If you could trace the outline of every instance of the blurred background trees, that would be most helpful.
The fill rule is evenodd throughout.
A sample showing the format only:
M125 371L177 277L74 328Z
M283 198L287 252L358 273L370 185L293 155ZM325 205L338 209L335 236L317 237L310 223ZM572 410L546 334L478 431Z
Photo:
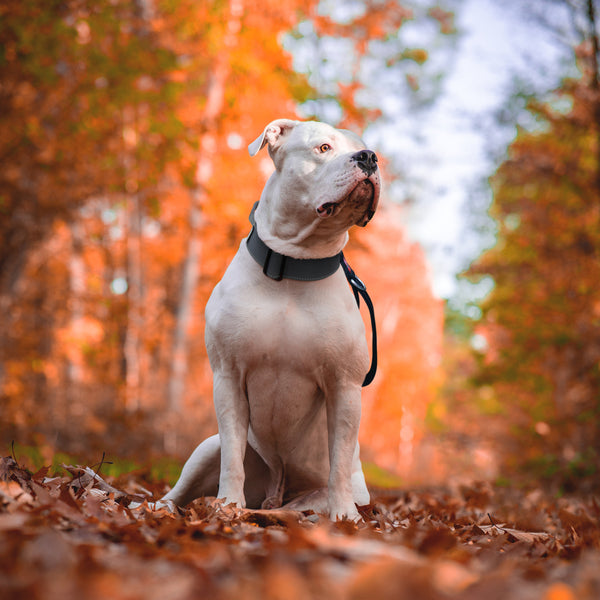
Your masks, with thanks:
M220 2L101 0L97 2L3 2L0 24L2 82L0 142L3 164L0 180L1 241L0 290L2 317L0 348L1 434L3 443L38 444L49 454L55 450L89 455L100 452L141 458L164 453L185 456L198 441L215 430L211 393L211 375L203 343L203 306L249 227L248 215L272 167L267 155L251 160L245 148L272 119L282 116L311 116L328 103L337 103L333 123L361 132L367 123L375 124L383 112L362 63L382 73L390 66L415 89L419 67L427 61L427 50L398 48L397 33L414 14L394 2L342 3L347 10L299 1L252 3L239 0ZM380 225L369 229L352 244L351 252L358 260L385 234L393 259L384 253L370 281L391 313L382 324L388 351L369 405L374 425L365 430L365 442L393 468L397 463L402 426L405 438L422 428L410 407L426 406L439 360L443 308L429 290L423 252L407 239L395 217L386 224L385 207ZM305 44L304 55L325 65L341 61L337 48L324 48L317 57L311 43L341 37L351 44L342 58L348 73L339 79L333 69L320 90L307 74L294 70L292 55L281 47L284 40ZM451 14L432 8L420 17L436 25L440 37L451 32ZM376 422L387 418L390 435L378 438ZM301 115L298 106L309 101L315 109ZM402 323L402 313L409 308L416 314ZM398 410L397 393L403 396L404 413Z
M523 17L532 19L551 30L560 44L571 47L576 72L547 94L535 94L521 85L512 99L511 111L519 125L496 173L490 178L493 200L490 211L497 227L495 246L482 254L464 274L473 282L484 281L492 290L480 304L482 314L468 325L466 332L476 352L467 355L457 352L456 322L449 321L454 352L447 355L457 371L449 379L446 408L481 424L476 430L491 451L504 480L515 474L525 475L532 482L545 481L563 491L596 485L600 460L600 198L600 114L598 6L591 0L580 1L542 0L521 9ZM454 418L455 430L472 439Z
M379 214L365 230L354 232L347 253L375 299L380 337L380 369L374 384L365 390L361 442L366 458L411 481L452 476L507 477L523 472L569 488L591 480L598 469L600 380L600 297L598 292L600 239L600 109L597 5L591 0L543 0L511 4L515 17L549 30L568 58L558 89L535 88L521 73L496 122L485 122L498 159L490 188L474 195L469 218L484 223L493 247L476 259L447 303L433 295L427 257L406 231L406 207L419 201L424 189L410 180L410 160L416 160L429 109L436 103L457 53L456 15L469 3L424 0L264 1L121 0L65 1L3 0L0 13L0 440L39 445L48 456L57 450L91 457L102 453L139 459L166 454L183 458L200 439L214 432L210 371L203 343L203 311L208 295L248 230L248 214L272 168L267 155L249 158L245 147L276 117L318 118L359 132L381 156L387 191ZM491 293L464 295L467 278ZM538 68L534 52L529 69Z
M508 441L511 463L516 461L549 478L558 474L571 484L580 476L596 473L600 447L600 220L599 91L598 82L598 40L594 22L589 21L590 38L577 48L582 72L581 79L569 79L545 101L529 99L527 107L532 126L519 132L509 148L508 156L491 180L494 197L492 213L499 227L497 244L470 267L469 276L492 276L495 287L482 306L483 316L478 329L490 345L480 357L475 384L488 387L491 400L510 421L513 432Z

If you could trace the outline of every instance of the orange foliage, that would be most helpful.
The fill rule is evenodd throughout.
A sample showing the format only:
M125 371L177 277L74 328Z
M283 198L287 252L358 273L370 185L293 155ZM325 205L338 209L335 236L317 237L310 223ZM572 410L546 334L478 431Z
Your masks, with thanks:
M203 341L203 311L208 295L249 229L248 215L273 167L267 155L249 158L246 147L272 118L296 116L296 104L311 93L305 78L293 72L290 56L281 50L281 35L309 16L319 32L354 37L359 51L372 36L385 37L411 15L395 2L370 4L356 31L316 14L316 2L268 0L257 10L244 0L154 2L148 14L140 15L128 0L99 0L95 3L65 2L63 8L38 6L48 20L48 38L36 41L49 51L21 48L24 39L34 39L35 27L15 0L3 13L15 30L1 29L12 84L0 128L0 149L18 148L0 175L0 209L11 217L0 224L0 301L5 339L0 340L0 391L3 403L2 439L49 444L67 451L85 453L108 449L119 454L187 453L192 445L216 429L211 397L211 376ZM407 241L396 210L384 203L380 213L366 230L357 233L349 256L374 297L380 330L380 373L366 393L362 442L371 454L393 469L411 470L411 451L421 434L424 411L434 388L441 341L441 307L429 290L422 250ZM184 357L174 356L186 270L193 245L197 270L185 330L187 344ZM355 109L356 82L339 88L345 124L359 130L376 111ZM180 360L185 361L183 394L176 399L178 410L167 402L167 389ZM27 63L17 61L20 50L27 54Z
M357 275L363 279L374 302L377 320L379 348L379 370L373 384L363 391L364 404L360 438L364 449L381 465L406 477L415 477L419 466L415 451L424 433L426 411L433 398L439 383L443 325L443 302L432 295L424 254L421 248L408 240L402 226L402 210L392 205L383 205L366 229L354 233L356 241L346 254Z

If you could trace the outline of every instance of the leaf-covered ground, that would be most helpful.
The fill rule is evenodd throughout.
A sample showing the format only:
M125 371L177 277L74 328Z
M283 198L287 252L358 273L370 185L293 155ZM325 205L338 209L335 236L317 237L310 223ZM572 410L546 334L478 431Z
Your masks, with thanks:
M537 491L528 493L495 488L483 483L375 496L374 503L361 509L364 523L332 522L314 515L281 510L263 511L238 510L211 499L199 499L183 510L152 510L146 505L132 511L128 504L164 492L162 487L145 483L138 474L107 481L90 468L67 467L66 476L50 477L45 469L33 474L19 466L13 458L0 459L0 599L102 599L189 600L201 598L222 599L328 599L493 600L498 599L593 600L600 598L600 508L595 498L554 500Z

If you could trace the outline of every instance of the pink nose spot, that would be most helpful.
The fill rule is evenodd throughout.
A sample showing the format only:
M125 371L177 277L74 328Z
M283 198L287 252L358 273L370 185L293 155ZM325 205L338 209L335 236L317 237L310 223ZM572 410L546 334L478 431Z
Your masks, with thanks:
M330 216L333 214L336 204L332 202L327 202L329 203L325 203L317 208L317 213L322 217Z

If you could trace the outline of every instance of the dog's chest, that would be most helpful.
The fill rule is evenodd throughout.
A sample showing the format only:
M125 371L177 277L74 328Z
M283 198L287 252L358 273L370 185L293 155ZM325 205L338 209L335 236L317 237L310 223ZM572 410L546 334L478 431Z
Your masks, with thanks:
M368 358L363 323L343 274L334 274L330 280L307 282L276 281L242 277L234 271L225 275L207 305L207 345L209 354L218 355L222 361L236 363L236 369L244 370L267 367L280 369L285 368L311 373L345 364L356 367L360 372Z
M298 363L322 362L340 351L347 350L353 337L352 315L344 314L337 303L330 301L319 304L307 302L305 298L283 294L259 294L255 292L250 299L247 295L245 302L232 301L229 307L225 309L226 320L220 320L220 328L223 333L228 333L224 342L232 345L231 350L248 358L253 357L257 360L274 362L283 361Z

